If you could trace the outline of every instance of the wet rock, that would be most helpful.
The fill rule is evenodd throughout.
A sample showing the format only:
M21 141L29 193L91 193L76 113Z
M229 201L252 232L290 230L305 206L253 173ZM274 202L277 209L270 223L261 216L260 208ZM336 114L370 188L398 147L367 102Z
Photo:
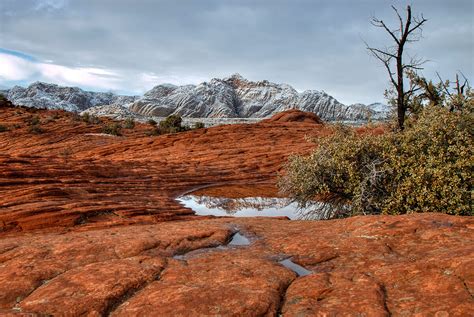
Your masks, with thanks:
M163 258L136 257L127 259L111 260L106 263L93 263L70 270L48 281L31 293L19 306L23 310L30 312L38 312L43 314L76 316L86 314L106 314L127 297L138 291L148 283L158 278L159 274L165 266L166 262Z
M473 288L474 284L474 218L429 213L400 216L369 216L327 221L292 221L264 218L220 218L198 217L175 201L176 197L197 188L226 184L214 193L220 195L235 191L235 198L249 194L274 195L276 174L289 154L307 152L313 147L304 137L330 133L326 126L302 122L264 123L249 125L224 126L159 137L144 136L149 126L140 124L120 137L109 138L98 134L102 127L75 121L67 112L4 107L0 113L0 122L11 128L0 136L0 311L0 315L15 316L34 314L100 315L109 313L119 315L275 315L280 312L287 316L338 314L396 315L474 316ZM251 238L251 245L220 249L214 248L229 241L236 228ZM277 262L289 257L294 262L313 273L299 278L294 272ZM33 115L38 115L45 130L43 134L31 135L25 122ZM177 260L172 257L187 253L183 259ZM369 127L359 133L373 133ZM258 190L247 185L261 184Z
M206 254L185 263L170 267L164 271L160 279L150 284L138 294L117 308L112 316L166 316L187 315L200 316L204 315L239 316L274 316L278 310L282 293L295 277L294 273L269 260L245 257L245 254L236 254L230 251Z

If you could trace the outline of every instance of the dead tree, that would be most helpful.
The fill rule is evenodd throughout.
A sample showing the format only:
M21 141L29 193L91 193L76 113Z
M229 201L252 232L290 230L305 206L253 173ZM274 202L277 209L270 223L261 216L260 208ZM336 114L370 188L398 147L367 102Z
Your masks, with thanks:
M423 16L419 17L412 17L411 6L407 6L405 21L396 8L392 6L399 20L399 26L393 29L389 28L384 21L372 17L371 24L377 27L384 29L395 43L393 46L382 49L371 47L367 44L367 48L371 53L375 57L383 63L389 75L390 81L396 92L396 101L398 124L398 129L403 130L404 126L405 117L407 109L407 101L417 88L412 87L406 92L404 88L404 75L407 70L419 70L425 61L415 58L411 58L409 63L403 62L405 44L412 42L418 41L420 37L419 32L414 31L420 31L423 24L427 21ZM393 69L392 60L396 61L395 69Z
M454 93L451 93L449 87L451 81L443 81L438 72L437 75L440 81L440 84L444 90L446 94L449 99L449 108L450 112L462 110L468 98L466 91L470 91L471 88L468 80L461 71L460 73L464 79L463 85L460 82L459 77L456 72L456 78L454 82L455 86L454 89Z

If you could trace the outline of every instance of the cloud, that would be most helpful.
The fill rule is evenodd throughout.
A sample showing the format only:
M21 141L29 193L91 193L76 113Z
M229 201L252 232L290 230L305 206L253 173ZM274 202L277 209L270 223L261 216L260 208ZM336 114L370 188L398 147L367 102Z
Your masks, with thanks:
M134 73L128 73L109 69L93 67L70 67L54 63L52 60L42 61L30 55L20 52L3 49L0 49L0 59L1 63L0 72L0 87L10 86L13 83L30 83L34 81L42 81L67 86L78 86L86 89L98 91L113 91L125 94L141 94L157 85L159 83L169 83L177 85L183 85L193 83L198 83L207 80L208 78L192 76L181 76L170 74L158 75L152 72Z
M415 15L422 12L428 20L420 42L410 44L408 52L433 61L425 65L424 75L436 80L436 70L447 78L460 69L473 83L474 79L473 0L457 0L455 5L445 0L382 1L374 0L355 1L351 0L182 0L178 1L160 0L86 0L76 1L44 0L0 0L0 43L4 47L37 57L52 70L33 68L43 74L56 74L61 81L74 82L78 85L97 83L101 86L126 92L139 93L154 85L165 82L187 84L238 73L252 80L268 80L279 83L287 83L299 90L312 89L325 91L344 103L383 101L383 93L388 84L387 74L383 66L367 54L363 40L376 47L382 47L393 44L384 32L371 26L369 22L371 16L379 17L391 25L397 25L397 19L390 6L391 2L401 9L411 2ZM98 74L97 70L109 71L114 74ZM65 68L56 68L50 65L57 65ZM25 82L37 79L33 76Z
M37 11L45 10L49 11L58 10L64 7L65 7L68 2L68 0L36 0L36 5L34 6L34 10L39 10Z
M1 66L0 69L0 84L3 81L18 81L26 79L34 75L35 71L34 67L31 67L32 65L31 61L26 60L17 56L7 54L3 53L0 53Z
M16 81L32 81L37 80L60 84L61 85L69 85L87 87L95 89L115 90L119 90L123 84L122 79L119 74L113 71L105 69L89 67L69 67L52 63L41 62L10 54L0 52L1 67L0 68L0 85L5 85L9 82Z

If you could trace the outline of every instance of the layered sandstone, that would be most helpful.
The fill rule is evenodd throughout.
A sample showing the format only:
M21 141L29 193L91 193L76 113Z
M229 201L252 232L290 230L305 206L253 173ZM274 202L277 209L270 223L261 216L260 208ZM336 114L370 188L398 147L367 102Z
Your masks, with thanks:
M39 111L7 105L0 108L0 123L10 129L0 134L0 315L107 316L174 316L178 315L291 316L360 315L373 316L468 316L474 314L473 290L474 286L474 219L431 213L401 216L372 216L326 221L295 221L267 218L198 217L175 201L176 196L199 188L211 195L240 197L274 195L276 176L288 154L308 152L313 146L305 137L329 134L329 127L310 120L277 120L248 125L231 125L161 136L145 136L152 126L138 123L134 129L123 129L123 136L102 135L100 125L86 124L64 111ZM301 278L278 262L290 258L313 273ZM225 246L237 230L252 241L248 246ZM28 123L33 115L40 118L43 134L30 134ZM382 130L360 129L361 133L380 133ZM225 185L214 189L204 189L211 185Z

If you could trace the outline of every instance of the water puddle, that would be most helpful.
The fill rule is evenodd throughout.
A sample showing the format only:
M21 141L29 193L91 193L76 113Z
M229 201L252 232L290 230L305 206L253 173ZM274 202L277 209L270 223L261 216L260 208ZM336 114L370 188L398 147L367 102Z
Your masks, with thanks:
M270 197L258 197L236 198L205 196L189 194L177 198L177 201L184 206L193 210L198 215L203 215L245 217L254 217L258 216L267 217L275 217L282 216L287 217L292 220L318 220L323 218L321 213L314 211L323 209L326 205L321 202L315 202L310 204L304 209L299 208L297 203L286 198Z
M230 241L227 245L232 246L246 246L250 245L250 240L245 236L237 232L232 237Z
M173 258L177 260L184 261L195 255L199 255L204 253L218 251L222 250L226 250L249 246L251 243L251 239L238 231L236 231L227 243L212 247L207 247L194 250L184 253L185 254L174 255ZM298 277L307 275L312 274L312 272L301 266L293 262L290 257L285 259L277 262L280 264L296 273Z
M174 255L173 258L179 260L184 260L190 256L197 254L200 254L204 252L211 252L217 250L226 250L239 247L248 246L251 244L251 240L249 238L237 231L235 232L227 243L212 247L207 247L194 250L184 253L185 254Z
M305 276L311 274L312 272L297 264L291 261L291 258L290 258L277 262L289 269L293 271L299 276Z

